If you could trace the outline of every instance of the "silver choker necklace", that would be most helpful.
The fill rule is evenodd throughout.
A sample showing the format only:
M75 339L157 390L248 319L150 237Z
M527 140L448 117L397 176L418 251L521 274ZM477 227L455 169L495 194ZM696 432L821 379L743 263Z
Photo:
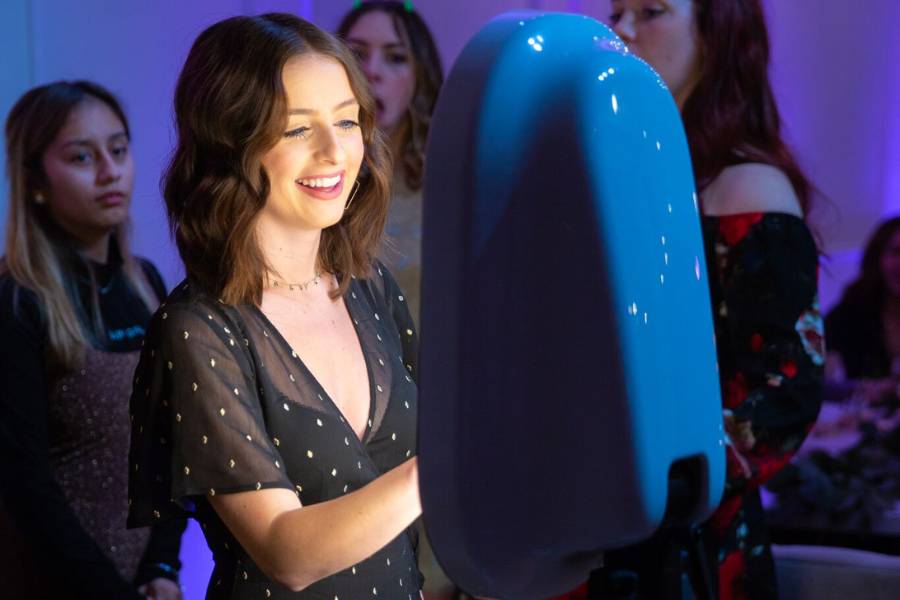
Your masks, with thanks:
M291 291L296 290L306 291L311 286L318 286L320 282L321 272L317 271L314 277L306 282L298 283L292 283L272 278L267 276L267 279L272 288L286 288Z

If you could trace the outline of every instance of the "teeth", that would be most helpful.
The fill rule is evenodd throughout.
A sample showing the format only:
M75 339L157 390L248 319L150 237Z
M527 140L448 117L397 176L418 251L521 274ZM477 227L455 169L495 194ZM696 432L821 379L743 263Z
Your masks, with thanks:
M329 188L333 187L339 183L341 179L340 175L328 178L322 178L300 179L299 183L305 186L315 188Z

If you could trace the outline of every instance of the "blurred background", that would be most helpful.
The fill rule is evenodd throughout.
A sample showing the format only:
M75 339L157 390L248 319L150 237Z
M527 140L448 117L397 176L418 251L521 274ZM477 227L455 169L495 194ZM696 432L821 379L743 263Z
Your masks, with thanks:
M813 220L824 246L821 292L822 308L827 311L858 267L860 247L877 221L900 212L900 34L900 3L895 0L864 0L857 3L815 0L766 0L773 52L772 75L788 138L819 194ZM92 79L118 94L131 121L137 180L132 205L134 249L160 267L169 288L182 278L179 260L169 237L158 182L173 143L171 102L176 78L193 38L209 24L227 16L275 11L293 12L331 31L353 2L347 0L94 0L4 0L0 5L0 113L5 117L14 101L30 87L59 79ZM413 3L434 32L445 67L448 71L467 40L490 18L502 12L523 9L574 12L605 20L610 10L607 0L418 0ZM186 566L183 578L188 599L203 597L210 563L204 541L192 524L183 550ZM5 182L0 198L0 240L4 235L8 186Z

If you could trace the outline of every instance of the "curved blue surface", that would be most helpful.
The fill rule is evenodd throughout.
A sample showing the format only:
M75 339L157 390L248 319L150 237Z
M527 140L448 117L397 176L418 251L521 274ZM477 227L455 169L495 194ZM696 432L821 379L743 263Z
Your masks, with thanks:
M597 564L597 552L633 543L651 535L664 515L669 467L679 459L696 458L701 488L695 519L706 517L720 501L725 468L721 411L712 321L697 202L685 138L679 115L667 88L647 64L627 52L617 36L595 20L577 15L514 13L493 19L469 42L448 77L434 117L427 157L423 243L422 351L419 453L424 518L437 556L451 577L472 593L501 598L540 598L572 588Z

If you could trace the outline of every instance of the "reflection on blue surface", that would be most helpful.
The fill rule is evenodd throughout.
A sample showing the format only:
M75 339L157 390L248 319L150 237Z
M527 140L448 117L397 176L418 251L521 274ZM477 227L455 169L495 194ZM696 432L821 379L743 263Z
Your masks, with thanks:
M553 595L586 578L587 567L575 558L649 537L664 516L669 465L682 458L698 457L703 487L697 517L709 514L718 502L724 481L721 412L712 323L697 204L686 142L677 109L659 76L627 49L611 31L592 19L573 15L521 13L495 18L468 44L449 75L434 117L427 159L423 245L423 332L420 428L420 457L423 507L436 553L450 575L467 589L482 595L524 598Z

